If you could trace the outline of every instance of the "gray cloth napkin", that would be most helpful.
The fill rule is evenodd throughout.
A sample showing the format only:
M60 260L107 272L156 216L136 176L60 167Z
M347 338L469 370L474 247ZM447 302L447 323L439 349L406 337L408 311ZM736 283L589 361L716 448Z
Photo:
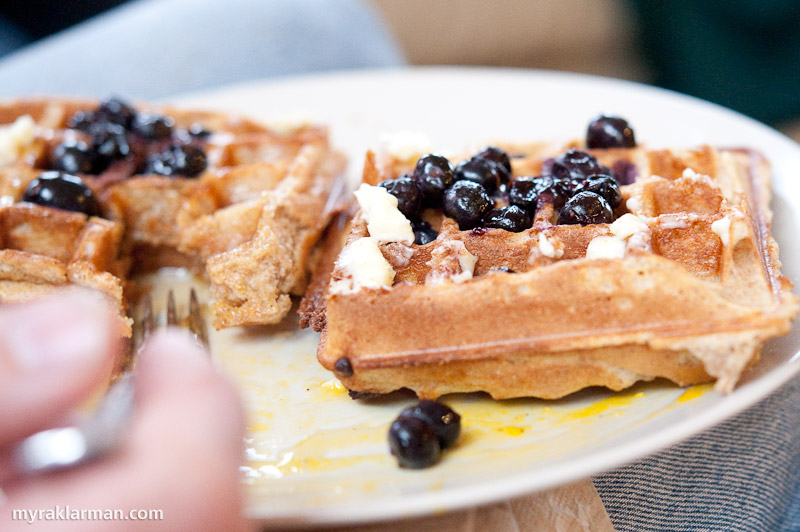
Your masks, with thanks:
M785 385L768 398L741 414L695 437L658 454L630 465L593 478L594 483L617 531L740 531L755 532L778 531L800 531L800 376Z

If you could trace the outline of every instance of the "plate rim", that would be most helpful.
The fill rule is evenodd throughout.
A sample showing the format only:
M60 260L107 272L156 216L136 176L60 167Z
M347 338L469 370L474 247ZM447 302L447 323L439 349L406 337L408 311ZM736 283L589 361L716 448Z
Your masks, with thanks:
M581 456L567 464L559 463L555 466L537 467L535 473L548 479L539 482L530 478L532 471L522 468L520 472L485 484L477 483L408 495L393 500L387 496L376 498L377 505L360 505L348 502L338 505L315 506L301 516L295 510L282 515L272 510L266 512L248 501L245 514L263 524L288 527L304 527L314 525L347 525L423 516L493 503L510 498L551 488L611 470L658 452L718 425L760 402L800 373L800 351L789 359L736 389L732 394L700 413L637 438L627 444ZM182 94L168 99L177 105L202 105L202 101L241 91L282 90L300 85L319 85L331 80L343 83L357 83L365 78L387 82L396 77L481 76L518 77L530 80L537 78L563 83L598 84L631 90L685 104L700 106L740 122L743 128L755 128L778 144L775 150L795 152L792 157L800 161L800 146L784 134L754 119L720 105L691 96L639 82L573 72L502 67L414 66L319 72L281 78L254 80ZM333 131L341 125L325 124ZM558 475L551 472L556 466L560 469Z

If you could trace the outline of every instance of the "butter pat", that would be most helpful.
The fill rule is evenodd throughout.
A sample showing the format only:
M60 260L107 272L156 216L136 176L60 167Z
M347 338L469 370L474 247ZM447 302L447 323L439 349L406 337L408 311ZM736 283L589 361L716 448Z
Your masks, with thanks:
M649 227L642 219L635 215L630 213L626 213L611 224L609 228L616 237L623 240L628 238L638 232L644 232L649 231Z
M35 123L30 115L24 115L17 118L13 124L0 128L0 168L14 163L20 156L23 150L31 144L34 138Z
M397 208L398 203L397 199L382 187L361 184L359 188L355 191L355 195L367 224L369 235L380 242L403 242L407 244L413 243L415 239L411 223Z
M389 262L384 257L375 238L363 237L346 246L341 253L336 263L336 267L340 270L344 277L333 284L332 289L333 293L352 293L364 288L374 289L391 287L395 276L395 272Z
M599 236L592 239L587 247L586 256L587 259L619 259L624 258L626 249L626 244L624 240L613 236Z
M563 256L564 250L561 248L556 248L551 240L543 233L539 233L538 242L539 249L544 256L554 259L560 258Z
M638 197L632 196L626 202L626 206L629 211L636 212L640 212L643 206L641 201Z
M719 236L722 242L723 246L729 245L730 241L730 235L731 219L729 216L725 216L715 221L711 225L712 231Z
M460 267L460 272L451 279L458 284L472 279L474 272L474 268L477 261L477 257L471 254L461 242L458 242L462 245L458 247L456 256Z
M440 285L449 282L458 284L468 281L473 278L477 257L470 253L462 241L450 241L432 250L431 259L427 264L430 268L425 280L425 285Z

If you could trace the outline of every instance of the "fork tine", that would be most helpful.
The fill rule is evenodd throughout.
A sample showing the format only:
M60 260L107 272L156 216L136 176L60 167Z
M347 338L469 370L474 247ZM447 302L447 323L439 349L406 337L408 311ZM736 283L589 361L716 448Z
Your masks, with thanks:
M205 348L209 348L207 333L204 321L202 317L200 307L195 289L191 288L190 292L189 313L187 320L190 331L194 333L197 338Z
M177 326L178 324L177 314L174 293L171 288L168 293L167 310L167 326Z
M149 293L144 296L142 314L142 329L141 342L143 342L152 334L154 327L154 319L153 314L152 299Z
M153 328L153 317L152 302L150 294L145 294L137 306L137 313L133 325L133 332L127 353L120 367L120 372L123 373L129 372L134 370L138 360L138 355L145 341L151 335Z

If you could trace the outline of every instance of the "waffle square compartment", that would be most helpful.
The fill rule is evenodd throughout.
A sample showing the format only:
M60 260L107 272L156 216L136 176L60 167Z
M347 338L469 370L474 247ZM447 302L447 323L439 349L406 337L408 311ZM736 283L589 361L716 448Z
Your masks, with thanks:
M231 114L120 103L136 113L117 131L110 148L118 150L99 167L74 173L85 183L98 203L102 217L23 201L26 188L44 172L59 170L58 149L79 144L103 151L102 141L110 135L96 124L103 105L117 105L85 100L44 99L6 102L0 106L0 221L2 225L2 249L0 253L0 301L15 301L37 296L57 287L74 284L100 289L111 297L125 315L125 287L130 274L169 266L188 267L210 280L216 328L278 322L290 311L291 295L302 295L307 283L310 253L333 211L344 168L344 157L330 148L325 128L306 126L280 133L256 122ZM171 168L157 160L159 155L184 146L202 152L202 163L190 175L170 174ZM162 131L144 130L155 119ZM142 116L143 127L132 125Z
M393 270L384 286L353 284L352 253L370 235L369 214L357 206L351 219L330 230L325 258L301 307L302 324L323 332L317 358L352 391L381 394L408 387L423 398L435 398L446 393L484 391L499 399L529 396L554 399L593 385L618 390L659 377L684 385L715 381L717 391L730 392L744 371L757 360L764 340L787 333L798 308L788 280L781 276L777 245L770 234L770 165L759 153L745 149L651 149L646 147L586 149L582 143L543 143L502 146L510 157L514 181L522 176L545 176L554 159L571 148L585 150L616 175L623 200L609 223L556 224L557 208L546 202L536 209L530 228L518 232L482 227L463 230L439 209L426 209L421 216L438 234L431 243L379 242L380 253ZM369 186L413 172L416 161L369 153L366 157L363 180Z

